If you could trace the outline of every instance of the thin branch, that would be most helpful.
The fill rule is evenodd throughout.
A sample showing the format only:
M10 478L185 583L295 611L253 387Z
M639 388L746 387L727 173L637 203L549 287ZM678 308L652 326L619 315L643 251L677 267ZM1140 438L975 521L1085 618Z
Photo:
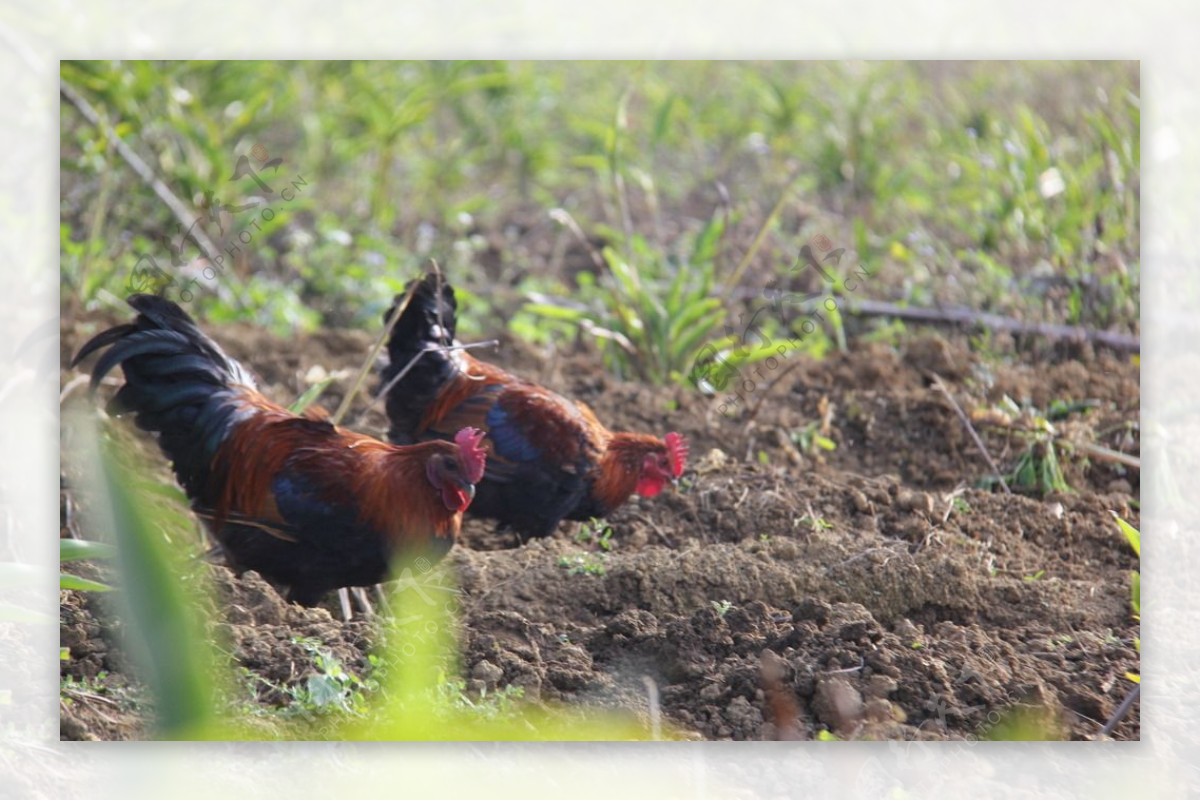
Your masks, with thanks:
M847 304L849 313L867 316L890 316L924 322L969 325L977 325L996 331L1006 331L1024 335L1034 335L1052 339L1095 342L1117 350L1129 352L1140 352L1140 337L1119 332L1091 330L1083 327L1045 323L1030 323L1009 317L962 308L933 309L898 306L890 303L867 300Z
M1001 486L1006 494L1012 494L1001 472L995 463L979 435L967 416L944 383L940 376L931 372L934 387L944 395L963 424L980 452L993 472L997 477Z
M1085 453L1091 457L1099 460L1119 463L1132 468L1140 470L1140 458L1093 443L1068 443L1072 447Z
M1125 698L1109 719L1104 725L1100 732L1100 737L1108 737L1111 733L1129 712L1134 703L1138 701L1140 697L1141 684L1140 681Z
M865 666L865 658L860 656L860 665L846 668L828 670L824 671L825 675L843 674L855 672L862 670Z
M91 124L100 130L120 156L163 202L183 228L189 232L209 260L216 264L222 252L202 228L196 225L198 215L188 205L178 198L166 184L156 176L152 168L108 125L101 118L99 114L77 90L65 81L60 81L60 94Z
M1005 331L1021 335L1041 336L1048 339L1091 342L1124 352L1140 352L1140 340L1139 336L1113 331L1098 331L1082 327L1047 323L1033 323L1006 316L978 311L964 307L929 308L900 305L888 302L865 299L848 300L840 310L842 314L854 316L883 316L925 323L983 327L995 331ZM741 288L731 294L735 299L744 300L760 296L760 290ZM808 302L795 304L799 308L815 307L824 300L819 297Z

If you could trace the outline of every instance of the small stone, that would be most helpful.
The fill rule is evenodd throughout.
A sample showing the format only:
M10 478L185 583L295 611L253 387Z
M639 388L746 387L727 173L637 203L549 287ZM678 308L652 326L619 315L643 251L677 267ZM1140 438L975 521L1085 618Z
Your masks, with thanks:
M923 638L923 632L907 618L903 618L896 623L893 630L898 637L907 642L917 641Z
M885 699L881 698L874 698L866 702L864 709L864 715L869 722L878 723L902 722L905 718L904 712Z
M934 507L934 502L932 496L925 492L906 490L902 490L897 497L897 506L904 511L915 512L928 516L932 514Z
M488 660L480 660L472 669L471 674L472 678L494 685L503 678L503 671Z
M1106 490L1110 493L1117 493L1125 495L1133 495L1132 487L1129 481L1122 478L1118 478L1108 483Z
M813 709L819 720L829 726L840 736L851 736L862 722L864 715L864 703L861 693L843 677L824 678L818 682L814 696Z
M885 675L877 674L872 677L869 684L868 691L870 695L881 698L885 697L898 689L898 682L894 679Z
M800 552L795 542L791 540L784 539L777 542L773 550L773 555L777 558L784 561L794 561L800 556Z
M928 531L928 522L921 517L916 516L902 519L898 522L895 528L895 532L902 538L911 541L922 540Z

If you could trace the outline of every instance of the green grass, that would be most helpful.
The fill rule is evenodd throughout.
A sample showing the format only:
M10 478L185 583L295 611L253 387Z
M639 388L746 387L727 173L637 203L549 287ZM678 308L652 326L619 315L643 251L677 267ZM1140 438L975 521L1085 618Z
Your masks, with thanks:
M1054 401L1045 411L1027 404L1023 407L1005 395L988 413L1006 424L1002 427L1015 441L1017 455L1011 468L1003 477L1012 490L1042 496L1073 491L1063 472L1063 459L1080 459L1075 452L1075 443L1060 434L1057 425L1074 414L1086 413L1097 405L1092 401ZM986 476L978 482L982 486L993 486L998 484L996 476Z
M803 427L792 432L791 439L801 453L808 455L816 455L820 450L829 451L836 450L837 444L828 437L821 433L822 425L821 421L812 421Z
M115 550L110 544L97 542L71 539L60 539L60 562L99 559L109 559L117 554ZM106 592L113 589L104 583L84 578L65 572L60 572L60 589L67 590L72 590Z
M342 663L327 647L309 638L294 638L295 642L301 645L312 660L314 671L310 673L303 684L283 688L292 700L292 710L306 715L338 712L361 716L368 715L367 695L379 686L374 678L364 679L345 667Z
M558 566L567 570L568 575L575 576L583 575L602 576L606 574L606 554L586 553L578 553L571 556L561 556L557 561Z
M576 543L583 544L593 544L603 552L611 552L615 545L613 541L614 529L608 523L601 519L593 517L588 521L580 524L579 529L575 536Z
M714 259L724 222L715 217L673 256L636 234L623 238L622 248L606 247L599 257L606 269L598 276L580 274L578 292L567 302L537 301L527 304L522 310L551 324L561 323L572 336L583 333L595 339L611 371L620 377L656 384L682 380L699 350L710 338L727 339L719 335L718 326L725 320L726 312L717 296ZM527 330L537 332L538 325L531 325Z
M702 345L718 341L755 313L757 302L731 291L759 293L792 264L801 245L820 233L847 251L873 275L864 295L912 304L959 304L1038 319L1136 330L1140 276L1140 88L1136 62L953 63L837 62L92 62L64 62L61 75L99 111L101 126L91 125L67 102L62 108L62 293L68 313L127 293L140 256L154 257L174 292L210 321L249 320L283 333L334 325L374 328L391 297L433 257L464 291L463 335L493 332L506 320L519 335L544 342L576 336L600 350L616 374L651 382L677 381ZM201 227L224 249L238 246L216 281L204 281L195 241L107 142L108 129L130 144L183 202L206 214ZM550 215L557 208L572 218L600 256L596 261ZM830 344L845 347L845 319L831 319L822 325ZM774 317L762 331L770 337L791 332L793 320Z

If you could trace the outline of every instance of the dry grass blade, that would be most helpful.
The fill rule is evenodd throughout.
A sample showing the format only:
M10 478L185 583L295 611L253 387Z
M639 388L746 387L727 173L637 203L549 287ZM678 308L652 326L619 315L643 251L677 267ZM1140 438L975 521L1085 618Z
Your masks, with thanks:
M728 296L730 292L738 283L765 240L768 231L771 225L781 212L790 196L795 185L801 176L798 172L788 180L778 200L763 222L750 246L724 285L723 295Z
M413 283L409 288L400 304L399 304L365 358L350 389L345 396L331 419L333 425L339 425L349 410L353 400L371 370L380 351L389 338L394 327L410 303L419 284Z
M944 383L941 377L935 373L928 373L933 382L933 387L945 396L968 432L977 448L987 463L989 467L997 477L1000 484L1006 494L1012 494L1011 490L976 430L963 410Z
M561 208L557 208L550 211L549 216L556 222L566 227L584 247L599 272L607 269L607 265L602 255L592 244L578 223L569 212Z

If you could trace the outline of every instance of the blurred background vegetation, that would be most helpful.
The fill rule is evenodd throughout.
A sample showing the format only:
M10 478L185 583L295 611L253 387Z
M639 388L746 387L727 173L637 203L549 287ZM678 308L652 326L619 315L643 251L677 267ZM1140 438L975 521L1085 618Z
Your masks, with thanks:
M1137 332L1139 271L1139 75L1137 62L96 62L63 62L62 80L95 109L98 126L62 102L61 203L62 306L65 317L130 293L142 266L155 263L194 313L211 322L242 318L280 333L336 326L374 327L393 294L434 258L463 292L463 336L509 330L529 341L594 341L617 374L654 382L678 379L700 343L730 333L766 287L809 293L826 291L815 272L775 284L804 243L822 234L873 276L860 296L917 306L956 305L1035 320ZM135 151L200 222L171 211L117 152L111 133ZM225 254L222 272L206 279L200 237ZM767 322L773 336L790 325L776 316Z

